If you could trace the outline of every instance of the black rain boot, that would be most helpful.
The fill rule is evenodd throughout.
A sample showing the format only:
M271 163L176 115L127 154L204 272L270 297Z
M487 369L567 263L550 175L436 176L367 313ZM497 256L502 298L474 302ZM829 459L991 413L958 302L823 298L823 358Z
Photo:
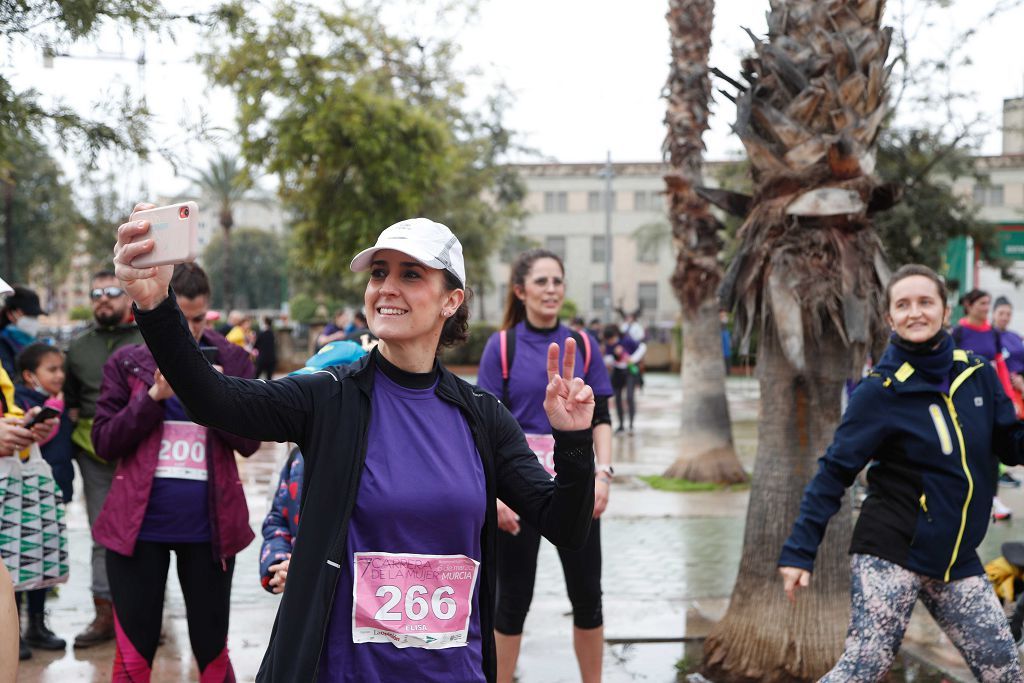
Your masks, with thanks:
M32 653L30 648L23 638L19 638L19 661L23 661L32 658Z
M29 624L22 641L35 648L47 650L63 650L67 647L65 640L58 637L47 627L46 620L46 613L29 614Z

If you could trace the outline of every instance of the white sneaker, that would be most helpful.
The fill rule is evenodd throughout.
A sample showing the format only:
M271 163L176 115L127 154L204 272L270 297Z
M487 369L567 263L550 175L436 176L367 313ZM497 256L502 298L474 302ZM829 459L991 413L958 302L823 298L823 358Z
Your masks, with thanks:
M1001 521L1010 519L1012 515L1012 510L1007 506L997 497L993 497L992 504L992 515L993 521Z

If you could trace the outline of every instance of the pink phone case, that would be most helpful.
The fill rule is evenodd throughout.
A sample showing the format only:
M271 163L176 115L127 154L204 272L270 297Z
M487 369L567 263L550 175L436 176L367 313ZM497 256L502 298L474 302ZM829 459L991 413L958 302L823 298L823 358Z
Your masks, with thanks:
M150 253L137 257L131 265L138 268L181 263L194 261L198 254L198 207L196 202L191 201L132 213L130 220L147 220L150 224L149 231L136 237L133 242L151 238L156 242L154 248Z

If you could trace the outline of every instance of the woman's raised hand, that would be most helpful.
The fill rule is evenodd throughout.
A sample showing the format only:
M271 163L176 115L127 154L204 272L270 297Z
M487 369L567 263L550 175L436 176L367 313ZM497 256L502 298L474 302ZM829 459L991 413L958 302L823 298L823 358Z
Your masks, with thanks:
M543 406L552 428L562 431L573 431L591 428L595 404L593 390L581 378L573 376L576 357L576 342L572 337L565 341L565 350L561 372L559 372L559 346L556 342L549 345L547 359L547 369L548 381Z
M161 303L167 296L168 288L173 271L173 265L139 268L135 268L131 264L134 259L151 251L154 247L154 241L149 238L132 243L132 238L149 231L149 221L129 221L119 226L117 232L117 241L114 248L115 273L122 286L141 310L151 310ZM133 212L154 208L153 204L141 203L135 206Z

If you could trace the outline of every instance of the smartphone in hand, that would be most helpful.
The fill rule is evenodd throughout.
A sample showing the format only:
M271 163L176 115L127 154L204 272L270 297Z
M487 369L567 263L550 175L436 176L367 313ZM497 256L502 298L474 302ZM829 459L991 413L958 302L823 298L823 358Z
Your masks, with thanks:
M215 365L219 362L219 348L215 346L210 346L202 345L200 349L208 362Z
M196 202L191 201L134 212L130 217L131 221L144 220L149 222L149 231L133 238L133 242L148 239L154 239L154 248L151 252L139 256L132 261L131 265L136 268L191 262L198 256L198 206Z
M36 425L52 418L58 417L60 415L60 411L48 406L44 406L37 414L24 424L24 428L30 429Z

